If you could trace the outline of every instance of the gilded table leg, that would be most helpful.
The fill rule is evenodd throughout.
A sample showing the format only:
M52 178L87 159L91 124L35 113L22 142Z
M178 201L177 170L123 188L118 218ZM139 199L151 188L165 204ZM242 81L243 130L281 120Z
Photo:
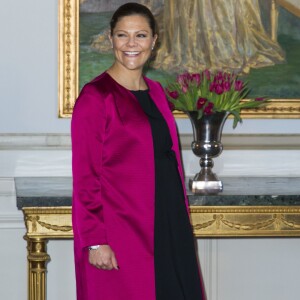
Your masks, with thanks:
M47 239L39 238L32 238L24 237L27 241L28 257L28 300L46 300L46 281L47 263L50 259L50 257L47 253L46 244L48 241Z

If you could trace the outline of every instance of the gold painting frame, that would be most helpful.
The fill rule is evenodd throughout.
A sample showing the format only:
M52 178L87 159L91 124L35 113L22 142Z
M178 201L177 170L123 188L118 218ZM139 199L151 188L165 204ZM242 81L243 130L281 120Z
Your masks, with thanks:
M64 118L71 117L75 101L78 95L79 65L79 0L58 0L58 50L58 83L59 117Z
M71 117L75 101L78 95L79 65L79 12L80 0L59 0L58 13L59 19L58 34L59 38L58 45L59 49L58 72L58 92L59 110L58 114L60 118L66 118ZM267 106L261 108L249 109L244 109L241 115L242 118L281 119L295 119L300 118L300 99L272 99ZM276 20L277 10L276 1L272 1L273 26L276 26ZM185 114L178 112L174 112L174 117L185 117Z

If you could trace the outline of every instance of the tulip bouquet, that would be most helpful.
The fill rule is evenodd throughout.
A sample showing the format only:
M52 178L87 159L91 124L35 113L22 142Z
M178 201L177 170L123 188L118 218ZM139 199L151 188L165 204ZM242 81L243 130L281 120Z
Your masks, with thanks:
M218 112L222 112L226 111L234 116L233 128L237 127L237 123L242 121L240 115L241 109L248 108L255 108L264 104L269 99L265 98L257 98L249 100L242 100L250 93L246 83L239 79L237 75L232 73L219 71L214 73L206 70L199 73L185 73L178 75L176 81L167 85L166 92L170 106L172 110L186 111L198 111L198 120L204 115L209 115Z

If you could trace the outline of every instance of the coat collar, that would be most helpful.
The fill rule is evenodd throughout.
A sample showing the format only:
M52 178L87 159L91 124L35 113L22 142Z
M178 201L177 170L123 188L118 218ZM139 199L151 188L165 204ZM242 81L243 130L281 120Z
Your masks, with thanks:
M143 111L136 98L129 90L125 88L117 82L106 72L103 75L104 83L110 95L112 95L114 99L118 113L123 124L125 124L129 121L138 120L145 120L146 116ZM167 113L168 108L165 102L166 101L162 101L162 97L164 97L164 93L159 83L156 82L144 76L144 79L149 88L149 94L151 98L155 103L158 108L165 118Z
M149 94L152 100L153 100L157 107L160 111L165 119L168 119L168 115L170 114L170 110L168 104L167 106L167 101L164 101L165 95L165 94L161 86L158 82L148 79L150 78L144 77L144 79L147 84L149 88Z

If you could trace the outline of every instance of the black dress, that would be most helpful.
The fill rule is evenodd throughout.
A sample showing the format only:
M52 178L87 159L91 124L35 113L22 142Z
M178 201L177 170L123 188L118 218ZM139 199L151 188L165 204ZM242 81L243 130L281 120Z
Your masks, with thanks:
M181 180L179 175L175 153L171 150L172 142L167 123L148 94L148 90L143 91L132 91L146 114L147 114L152 131L155 161L155 205L154 254L155 270L156 300L204 300L197 259L195 249L194 239L188 215L186 210Z

